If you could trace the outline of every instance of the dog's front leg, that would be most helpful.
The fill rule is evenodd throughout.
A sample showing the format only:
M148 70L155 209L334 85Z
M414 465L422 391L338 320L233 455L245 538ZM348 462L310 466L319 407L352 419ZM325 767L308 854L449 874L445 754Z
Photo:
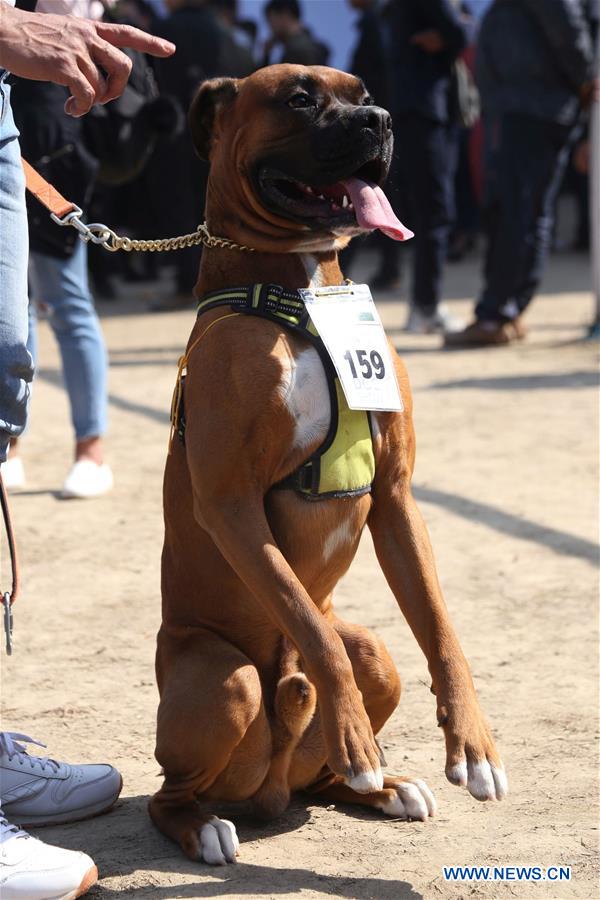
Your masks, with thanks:
M379 759L379 752L360 692L355 681L351 664L340 636L321 614L279 550L266 519L263 496L244 496L241 500L205 495L197 514L227 561L265 609L277 626L297 648L301 655L306 675L316 687L328 764L335 773L342 776L347 784L359 793L382 789L383 779Z
M374 501L369 520L377 555L383 571L406 619L427 659L432 679L432 689L436 696L438 723L444 730L447 754L446 775L453 784L467 786L471 794L479 800L502 799L507 791L506 776L492 736L479 705L469 668L452 625L440 588L428 534L406 479L395 472L392 477L383 476L374 491Z

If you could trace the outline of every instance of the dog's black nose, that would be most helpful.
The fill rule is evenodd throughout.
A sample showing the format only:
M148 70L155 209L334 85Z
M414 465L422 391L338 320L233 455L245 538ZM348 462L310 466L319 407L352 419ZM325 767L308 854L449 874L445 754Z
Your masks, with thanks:
M376 106L360 107L354 114L358 121L359 126L373 131L378 134L390 132L392 128L392 120L390 114L383 108Z

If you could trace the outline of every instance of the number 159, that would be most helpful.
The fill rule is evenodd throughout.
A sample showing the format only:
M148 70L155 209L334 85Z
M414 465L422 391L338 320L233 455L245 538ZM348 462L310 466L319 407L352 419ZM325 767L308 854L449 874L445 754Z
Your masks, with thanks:
M374 350L369 352L362 350L347 350L343 358L348 362L351 372L353 378L358 378L358 372L353 357L354 352L357 363L361 370L361 374L363 378L368 379L372 378L374 374L377 379L383 379L385 376L385 367L384 362L380 354Z

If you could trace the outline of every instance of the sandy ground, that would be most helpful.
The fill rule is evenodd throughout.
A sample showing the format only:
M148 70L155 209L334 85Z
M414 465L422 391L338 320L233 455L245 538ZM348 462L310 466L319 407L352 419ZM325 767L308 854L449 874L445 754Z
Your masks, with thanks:
M597 347L579 340L593 312L585 260L560 254L551 261L543 293L530 312L531 339L519 346L490 351L441 353L438 338L402 335L405 306L383 294L380 312L409 368L415 395L418 448L415 490L431 532L444 591L509 772L512 792L503 804L480 804L444 780L444 749L423 659L379 571L370 542L366 536L352 570L338 588L337 603L343 617L372 626L386 641L402 674L405 696L381 736L390 771L424 777L437 795L440 815L428 825L385 820L363 811L296 800L280 822L264 827L240 816L236 819L242 842L240 864L217 870L191 863L150 825L145 804L159 782L153 751L156 693L153 671L155 634L159 623L159 560L162 536L161 483L168 431L167 412L179 354L191 328L193 313L147 314L146 301L163 289L138 288L123 302L100 305L110 356L111 425L109 450L117 484L112 495L93 502L63 502L56 496L70 462L71 436L57 353L47 325L41 328L41 365L35 388L30 432L23 446L29 485L13 499L23 573L23 593L15 611L16 649L10 661L2 656L4 726L46 741L55 757L77 761L111 761L124 773L123 795L113 812L90 822L39 831L43 839L91 853L102 875L89 897L97 900L226 897L386 898L487 897L599 898L597 861L597 606L596 533L598 436ZM573 866L570 883L447 884L443 879L443 864ZM449 269L446 290L452 310L466 316L479 280L474 262Z

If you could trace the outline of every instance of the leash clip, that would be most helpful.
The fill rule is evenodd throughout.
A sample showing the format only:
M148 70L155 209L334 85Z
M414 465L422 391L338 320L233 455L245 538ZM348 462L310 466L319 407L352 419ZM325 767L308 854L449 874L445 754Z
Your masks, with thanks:
M6 592L3 597L2 603L4 608L3 611L3 622L6 644L6 650L8 656L12 655L13 641L12 642L13 623L13 619L11 597L10 593Z
M104 246L107 250L114 252L119 249L131 249L129 238L119 238L113 230L101 223L92 223L88 225L81 221L82 211L81 207L76 207L61 218L52 212L50 217L55 223L61 226L72 226L77 231L78 235L83 242Z
M83 213L82 209L75 205L73 209L67 213L61 218L52 212L49 217L59 226L66 226L71 225L77 229L82 235L86 230L86 226L80 220L80 218Z

